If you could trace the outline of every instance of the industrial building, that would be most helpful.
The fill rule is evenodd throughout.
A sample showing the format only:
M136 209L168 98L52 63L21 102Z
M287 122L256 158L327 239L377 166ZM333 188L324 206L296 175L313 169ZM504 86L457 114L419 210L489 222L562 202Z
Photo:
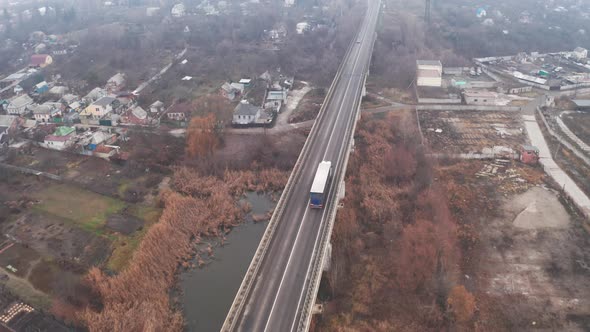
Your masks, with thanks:
M442 87L442 76L443 70L442 63L439 61L421 60L417 60L417 86L422 87Z
M484 90L479 90L467 89L463 91L463 95L466 105L495 106L500 104L500 99L497 93L492 92Z
M583 48L579 47L572 51L541 54L535 51L529 54L522 52L514 56L492 57L474 59L477 65L481 67L484 72L499 76L510 78L522 85L526 85L545 90L558 91L569 91L581 88L590 88L590 65L587 64L588 51Z

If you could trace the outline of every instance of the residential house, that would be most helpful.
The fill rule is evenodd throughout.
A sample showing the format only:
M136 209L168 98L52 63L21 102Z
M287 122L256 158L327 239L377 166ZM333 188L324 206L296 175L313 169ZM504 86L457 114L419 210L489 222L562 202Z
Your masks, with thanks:
M118 103L117 99L112 97L102 97L91 104L84 109L80 114L80 116L89 119L97 120L102 118L106 115L112 112L117 107Z
M417 86L422 87L442 87L442 71L443 73L442 63L439 61L417 60Z
M61 97L65 95L67 93L68 89L66 86L55 86L50 89L49 89L48 93L55 96Z
M221 90L221 95L225 98L231 101L232 101L239 95L239 91L234 88L230 83L225 82L222 86L220 92Z
M28 112L28 108L32 105L33 105L33 101L27 94L23 94L23 95L17 97L11 100L11 101L8 105L6 110L8 114L15 115L22 115Z
M2 83L12 84L17 83L25 79L29 76L30 73L23 69L18 72L9 75L1 80L0 81Z
M90 144L98 145L103 144L112 144L116 142L117 138L116 134L111 133L100 130L96 130L98 131L93 132L91 138Z
M38 67L43 68L51 64L52 64L53 60L51 56L47 54L35 54L31 56L30 62L30 66L33 67Z
M17 116L7 115L0 115L0 144L4 144L8 143L8 139L9 135L13 133L17 130L18 122L18 118Z
M244 87L249 87L252 81L252 79L247 78L243 78L237 83L244 85Z
M71 124L80 123L80 117L78 112L74 110L71 110L63 114L62 121L62 123Z
M46 148L57 150L63 150L67 148L73 144L76 137L75 132L75 128L71 127L61 126L63 127L58 127L52 135L47 135L44 139L42 146Z
M237 91L240 95L243 95L245 90L246 85L242 83L231 82L233 83L230 84L233 89Z
M179 103L172 105L166 112L167 119L179 121L183 121L189 118L191 113L192 113L192 106L188 103Z
M116 95L117 100L119 101L121 105L125 105L126 106L131 104L134 103L137 97L136 95L131 92L121 92Z
M92 155L99 158L108 159L113 156L119 152L119 147L115 146L105 145L98 145L94 150Z
M141 107L138 104L137 106L130 108L124 115L121 119L121 123L126 125L135 126L145 126L150 124L150 120L148 117L148 113Z
M284 105L286 103L287 99L287 90L268 90L267 93L265 102L264 107L265 105L265 109L272 109L273 111L280 112L283 104Z
M52 122L52 119L58 116L61 116L62 112L61 108L61 104L57 103L45 103L43 104L32 107L33 115L37 123L45 123Z
M77 112L81 112L81 110L83 106L79 101L76 101L68 105L69 110Z
M150 112L153 113L159 113L163 111L164 109L164 103L158 100L157 101L150 105Z
M48 91L49 90L49 86L47 82L45 81L43 81L35 85L34 93L38 94L42 94Z
M72 104L79 101L79 97L77 95L71 94L66 94L61 97L61 101L66 105L70 107L71 107Z
M115 93L120 91L125 87L126 81L125 75L122 73L117 73L108 80L106 85L105 88L109 93Z
M103 97L107 96L107 91L99 87L97 87L92 90L85 96L83 97L83 101L88 104L89 104Z
M253 124L257 122L261 115L261 108L257 106L250 104L247 100L243 100L235 107L233 115L232 124L237 125L244 125Z

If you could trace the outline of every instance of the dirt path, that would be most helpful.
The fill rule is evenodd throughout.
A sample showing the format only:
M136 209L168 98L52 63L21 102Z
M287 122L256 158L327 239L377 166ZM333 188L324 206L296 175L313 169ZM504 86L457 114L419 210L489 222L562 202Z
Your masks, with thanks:
M292 90L289 94L285 108L285 110L279 114L277 120L276 127L288 125L288 120L294 110L296 109L300 102L307 93L312 90L312 89L307 82L301 81L305 86L300 89L296 90Z
M24 301L29 303L37 308L44 309L49 309L51 305L51 301L48 295L38 290L25 278L21 278L1 267L0 268L0 273L8 276L8 280L4 281L5 285L12 291L20 296Z

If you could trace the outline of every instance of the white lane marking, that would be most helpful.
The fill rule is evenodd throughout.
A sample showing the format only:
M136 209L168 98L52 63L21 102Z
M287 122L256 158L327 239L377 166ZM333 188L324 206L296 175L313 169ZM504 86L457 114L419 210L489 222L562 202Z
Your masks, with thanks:
M352 77L354 75L362 49L363 48L359 46L358 52L357 52L352 70L350 74L351 78L349 80L343 96L342 101L338 110L337 116L331 131L324 155L323 154L322 160L325 160L325 158L328 153L329 147L331 143L333 136L334 130L336 129L339 117L342 112L341 111L345 103L344 102L348 93L351 84L353 80ZM365 39L368 29L368 25L361 28L363 29L361 41Z
M284 271L270 312L264 330L266 332L268 329L274 309L282 288L283 283L289 269L290 263L294 253L297 246L299 236L301 232L302 227L306 219L307 212L309 211L309 206L307 206L304 215L302 219L292 248ZM335 122L331 132L330 138L326 147L329 146L344 103L344 101L340 106ZM356 55L351 75L352 76L356 70L358 62L361 52L362 48L359 48ZM343 100L344 100L347 94L351 84L352 78L348 83L344 93ZM368 30L367 29L368 25L363 27L363 36L362 40L364 41ZM323 220L327 209L324 209L321 220ZM314 242L314 248L317 241L319 235L319 231ZM310 266L308 266L308 270L306 274L307 275L309 271ZM298 302L298 307L296 313L299 309L300 305ZM323 157L324 159L328 149L326 149L326 152Z
M283 273L279 286L269 314L267 321L265 325L264 331L267 331L269 323L270 323L271 319L270 319L272 315L279 295L286 275L286 271L287 271L291 260L295 251L295 247L301 231L303 225L303 221L304 221L308 211L309 211L309 204L306 208L302 221L299 226L293 247L290 252L286 267L285 266L285 271Z
M297 308L295 312L295 318L297 317L297 314L301 305L301 301L303 296L305 293L305 287L303 287L298 300L297 304ZM311 268L313 260L310 260L310 262L308 266L305 276L309 275L309 272ZM294 328L297 321L297 319L294 319L293 320L291 327L289 331L292 332ZM321 232L318 232L318 233L314 242L314 248L316 246ZM321 220L323 221L325 216L325 212L329 209L325 209L324 213ZM363 35L363 42L366 35L366 32L364 37ZM347 123L347 126L352 118L352 117L351 118ZM305 281L304 284L305 286Z

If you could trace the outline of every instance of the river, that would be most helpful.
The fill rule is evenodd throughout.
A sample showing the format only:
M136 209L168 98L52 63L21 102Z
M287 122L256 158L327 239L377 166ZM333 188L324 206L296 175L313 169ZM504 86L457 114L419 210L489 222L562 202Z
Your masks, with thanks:
M251 216L265 214L276 205L267 195L254 193L246 193L246 200L252 205L252 211L248 215L245 222L231 231L227 236L224 246L220 246L217 239L206 240L213 243L213 259L206 259L207 263L204 267L190 269L180 274L180 286L182 290L182 303L187 331L219 331L241 283L243 277L248 267L269 221L254 223ZM196 259L193 264L197 265Z

